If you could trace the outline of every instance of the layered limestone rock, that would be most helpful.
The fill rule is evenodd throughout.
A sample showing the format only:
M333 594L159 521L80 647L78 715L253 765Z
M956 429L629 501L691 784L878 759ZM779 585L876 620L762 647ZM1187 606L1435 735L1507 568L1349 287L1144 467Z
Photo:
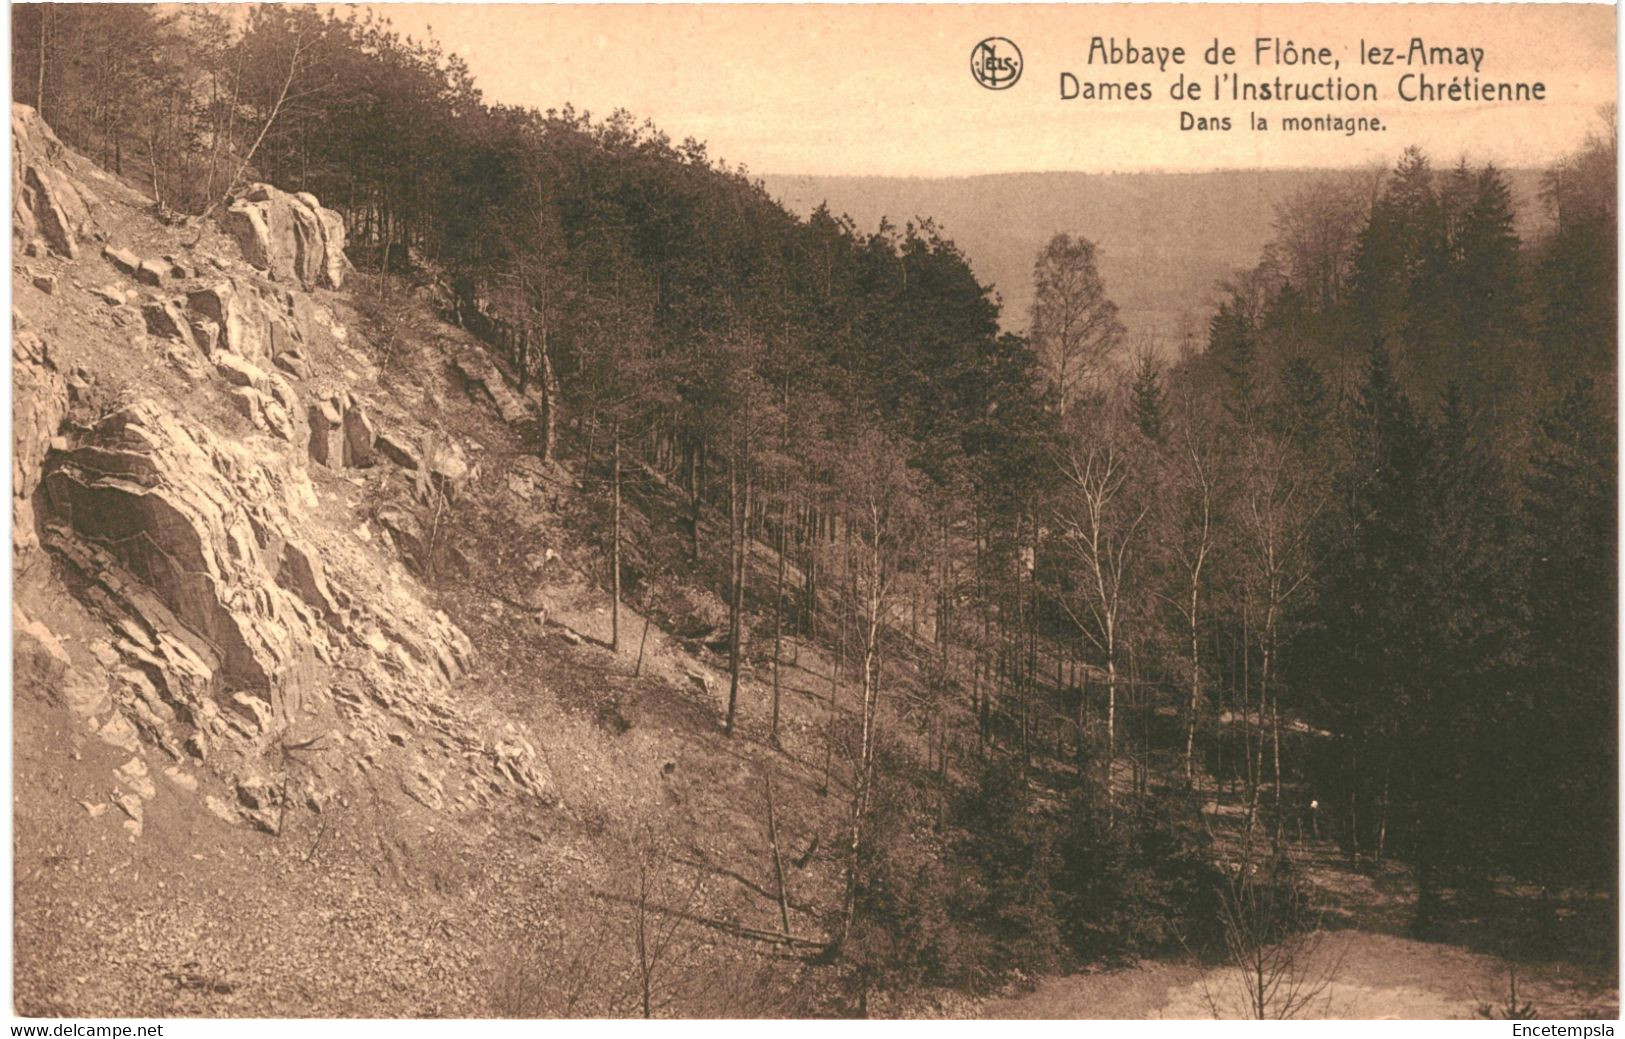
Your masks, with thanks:
M218 345L258 365L272 365L281 354L298 351L312 325L311 305L308 297L242 277L224 277L218 282L187 293L185 304L193 334L200 348L210 356Z
M71 259L79 256L79 243L88 235L97 199L72 172L84 161L71 153L30 106L12 104L13 195L13 235L25 242L40 240L51 253Z
M91 442L61 455L45 479L50 514L79 538L106 549L136 580L149 587L184 626L202 636L211 648L209 668L236 691L253 690L270 700L284 683L298 651L314 643L317 632L291 595L276 585L268 551L280 549L271 477L240 452L145 401L111 415L96 429Z
M50 359L44 342L31 331L17 331L13 343L13 547L19 557L38 546L35 519L36 490L40 486L45 458L67 412L69 401L66 381Z
M351 771L389 770L410 797L433 809L467 807L518 794L552 796L533 746L513 727L498 730L462 712L453 686L473 665L473 647L388 548L392 542L410 558L415 515L431 486L450 492L473 468L457 442L434 443L411 417L387 432L379 419L398 412L384 394L362 403L343 385L310 385L312 370L348 373L355 360L325 357L349 338L343 323L304 290L343 283L343 221L312 198L255 186L226 217L238 245L263 274L189 243L158 261L132 249L166 233L131 226L144 203L67 150L30 110L14 106L14 227L24 253L67 274L64 281L99 296L120 316L53 344L33 333L20 315L14 346L14 551L50 550L54 566L20 570L36 593L75 603L105 635L61 640L29 616L14 617L19 682L67 705L90 734L131 755L113 778L113 817L139 838L144 803L171 790L198 792L189 768L209 769L227 782L236 799L203 798L217 815L277 832L289 806L320 808ZM359 488L377 493L405 471L413 499L356 526L341 504ZM312 748L300 778L264 775L265 763L289 740ZM128 379L131 351L153 347L181 372L166 386L161 362L144 385ZM340 502L319 501L309 460L336 468L385 467L318 482ZM223 396L248 422L189 404L194 391ZM84 188L93 178L108 186L101 201Z
M222 219L222 228L234 238L248 264L265 271L278 281L295 282L307 290L317 287L341 288L348 265L344 255L345 231L342 218L336 212L323 208L309 192L289 194L266 184L254 184L229 207Z
M253 447L218 437L144 400L109 415L81 445L53 454L44 479L50 516L72 537L106 553L126 576L151 591L179 625L202 640L197 655L221 694L251 693L266 703L276 717L291 718L297 710L303 678L315 657L331 659L346 647L340 635L368 625L383 636L380 644L360 643L397 666L391 685L431 693L459 677L469 664L470 646L460 632L404 594L381 601L335 589L316 552L293 535L310 491L308 482ZM358 601L374 602L364 623L347 611Z

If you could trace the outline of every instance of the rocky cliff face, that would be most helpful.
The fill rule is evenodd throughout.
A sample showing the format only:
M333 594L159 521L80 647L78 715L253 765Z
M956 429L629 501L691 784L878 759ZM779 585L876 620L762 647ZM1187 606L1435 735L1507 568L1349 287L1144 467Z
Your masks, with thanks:
M348 263L344 255L345 227L338 213L322 207L314 195L304 192L292 195L265 184L255 184L228 208L222 227L236 239L245 261L278 280L296 283L308 291L318 286L337 289L342 286Z
M53 254L71 259L78 257L79 243L91 222L91 210L100 204L85 182L85 174L94 168L68 150L31 108L13 105L13 235L25 241L31 250L49 249Z
M354 384L372 365L336 312L347 268L342 218L312 198L256 184L225 212L218 227L160 225L143 199L66 149L31 109L13 105L14 231L14 564L20 579L14 646L21 682L74 690L66 702L84 731L133 755L113 784L125 828L140 835L143 803L159 794L148 773L182 775L166 796L198 796L221 817L275 832L290 804L318 809L348 774L381 770L423 806L446 811L499 796L549 796L531 741L510 725L493 732L458 709L455 684L476 663L467 637L438 609L401 560L413 548L414 512L454 492L470 468L462 446L399 406L374 407ZM45 617L86 618L98 635L65 643ZM297 777L285 766L290 742L310 750Z

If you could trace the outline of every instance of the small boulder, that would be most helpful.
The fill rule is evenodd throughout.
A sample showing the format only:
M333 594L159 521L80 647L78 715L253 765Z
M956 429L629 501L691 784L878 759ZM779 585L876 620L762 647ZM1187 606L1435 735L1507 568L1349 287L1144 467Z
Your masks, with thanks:
M151 286L160 286L166 273L165 266L153 260L143 260L136 267L133 273L135 278L139 283Z
M265 399L261 405L261 413L265 424L271 433L283 440L292 443L296 440L293 422L289 411L274 399Z
M148 333L162 339L174 339L185 340L190 336L190 330L184 316L174 304L166 301L147 303L143 308L143 315Z
M461 447L456 442L446 442L436 449L429 462L429 472L438 490L448 499L455 499L469 476L470 468L467 458Z
M308 378L310 373L309 365L298 351L289 350L277 355L274 359L274 364L289 374L301 379Z
M338 410L329 402L311 403L306 411L310 433L309 453L312 460L329 468L337 468L342 464L344 451L342 418Z
M267 376L262 369L245 359L231 352L222 350L215 352L212 359L219 374L234 386L243 387L258 387L266 384Z
M277 802L277 786L259 775L250 775L239 780L237 784L238 801L249 808L264 810L274 807Z
M256 389L246 386L234 386L228 393L228 397L237 411L247 418L258 428L263 430L269 428L265 416L265 405L270 403L269 398Z
M165 351L166 358L185 376L189 383L201 382L209 378L211 371L192 346L178 342L173 342Z
M264 387L274 401L291 414L297 412L298 406L298 398L292 386L280 375L273 373L268 373L264 380Z
M139 825L143 819L142 799L132 794L121 794L114 800L128 817Z
M189 792L196 792L198 785L196 778L190 774L181 770L178 765L170 765L163 770L163 775L173 784Z
M403 553L410 557L420 557L423 547L423 537L421 528L416 519L409 513L393 506L386 506L378 511L376 519Z
M103 256L117 269L123 273L133 275L141 262L140 258L128 250L108 246L103 248Z
M272 727L272 717L270 708L263 698L250 693L239 692L232 695L231 700L245 718L253 722L256 728L263 733Z
M120 784L132 790L143 799L150 799L156 796L156 788L150 776L148 766L140 756L133 756L128 762L113 771Z
M220 327L218 323L205 317L191 317L188 322L195 343L205 356L209 356L213 354L219 339Z
M343 418L344 442L344 463L346 467L359 468L371 467L375 462L375 451L376 431L363 406L353 405L345 411Z
M406 438L386 431L379 431L376 437L375 444L379 451L394 464L408 470L416 471L421 468L422 462L416 449Z

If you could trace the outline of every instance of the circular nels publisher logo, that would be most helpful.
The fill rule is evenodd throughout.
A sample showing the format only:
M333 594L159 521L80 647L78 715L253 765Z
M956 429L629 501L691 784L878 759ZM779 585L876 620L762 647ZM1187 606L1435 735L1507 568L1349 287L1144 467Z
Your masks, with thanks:
M1013 86L1020 78L1024 66L1020 49L1011 40L1001 37L990 37L978 43L973 49L971 57L971 70L974 77L981 86L993 90L1002 90Z

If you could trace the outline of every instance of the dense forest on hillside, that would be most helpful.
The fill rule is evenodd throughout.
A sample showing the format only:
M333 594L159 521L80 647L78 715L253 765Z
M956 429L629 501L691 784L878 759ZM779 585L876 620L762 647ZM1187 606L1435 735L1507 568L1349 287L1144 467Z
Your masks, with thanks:
M1336 837L1355 868L1399 859L1416 875L1415 927L1424 934L1507 878L1616 897L1616 135L1611 120L1542 177L1543 236L1524 240L1504 175L1466 162L1442 169L1413 149L1370 184L1330 176L1278 206L1258 265L1227 278L1204 338L1176 357L1130 346L1099 270L1089 227L1062 228L1035 260L1028 336L1003 332L995 293L931 221L863 228L823 207L799 219L742 171L625 113L519 109L486 103L463 62L372 19L271 5L246 10L21 5L13 8L13 98L35 106L65 140L142 190L176 223L206 217L253 180L313 193L345 216L356 264L404 287L424 284L549 404L534 449L577 465L603 503L594 520L615 602L679 581L710 587L729 605L730 736L743 658L765 660L777 698L778 639L789 630L839 648L858 723L827 738L850 800L845 898L828 909L827 958L847 966L857 988L939 982L980 989L1021 970L1281 933L1296 902L1289 839L1308 826ZM622 529L622 494L655 478L685 497L669 528L643 540ZM1201 807L1224 790L1239 804L1242 846L1220 855ZM753 541L779 560L766 594L745 575ZM909 725L881 725L883 700L907 696Z
M1207 317L1224 297L1218 285L1238 268L1250 267L1271 243L1275 210L1302 193L1338 183L1367 205L1384 183L1391 161L1356 168L1211 170L1202 172L1014 173L948 178L913 178L762 175L765 188L793 212L805 216L822 202L870 227L888 213L895 219L926 213L962 248L980 280L993 284L1003 304L1003 328L1024 331L1032 300L1031 267L1033 256L1058 228L1085 229L1097 247L1100 272L1111 288L1131 345L1150 342L1171 357L1187 342L1201 343ZM1521 168L1502 170L1514 199L1519 236L1537 239L1550 231L1550 215L1541 201L1542 170Z

